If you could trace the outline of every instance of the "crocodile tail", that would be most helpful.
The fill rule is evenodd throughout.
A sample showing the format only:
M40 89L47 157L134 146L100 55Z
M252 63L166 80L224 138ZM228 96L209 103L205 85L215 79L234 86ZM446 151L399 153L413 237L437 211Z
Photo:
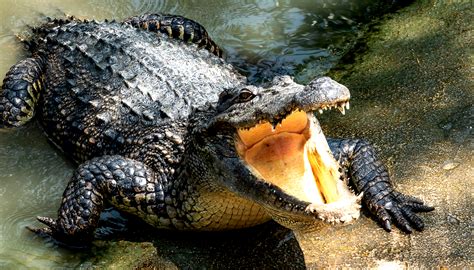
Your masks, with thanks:
M153 32L165 34L172 38L184 41L184 42L196 44L200 47L205 49L219 57L223 57L223 50L210 38L208 33L202 25L190 19L181 16L155 13L156 14L146 14L129 18L123 22L131 26Z

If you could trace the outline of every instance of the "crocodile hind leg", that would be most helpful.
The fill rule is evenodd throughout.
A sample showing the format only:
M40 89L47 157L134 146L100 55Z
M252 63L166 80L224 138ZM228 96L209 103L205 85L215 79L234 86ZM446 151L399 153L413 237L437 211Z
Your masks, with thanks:
M160 179L156 174L141 162L119 156L102 156L85 162L78 167L64 192L57 219L38 216L38 220L49 227L43 228L28 228L34 232L51 236L60 242L71 247L80 247L88 244L93 240L94 232L98 225L100 214L106 205L111 205L120 210L139 216L145 220L158 217L167 218L164 202L164 193Z
M6 75L0 91L0 128L7 127L17 127L27 122L34 116L35 106L40 96L40 93L44 87L43 75L44 63L41 58L27 58L12 66Z
M363 202L368 208L370 212L376 216L386 230L390 231L392 222L396 224L405 232L410 233L413 231L412 227L418 230L424 229L424 222L413 212L427 212L435 209L430 206L424 205L422 201L414 197L408 196L394 190L391 183L387 170L380 160L376 156L374 148L367 142L363 140L339 139L328 139L329 146L335 157L343 167L348 170L348 174L357 191L363 193Z
M182 40L185 42L196 44L200 47L204 47L210 52L222 58L223 53L222 49L211 39L203 26L192 20L181 16L160 14L145 14L143 15L137 16L126 19L124 22L133 26L134 27L144 29L153 32L160 32L176 39Z

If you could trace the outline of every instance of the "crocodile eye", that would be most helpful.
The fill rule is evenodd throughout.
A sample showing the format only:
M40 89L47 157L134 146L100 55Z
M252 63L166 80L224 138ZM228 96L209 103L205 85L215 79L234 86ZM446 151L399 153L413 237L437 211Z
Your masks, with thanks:
M244 89L243 88L239 94L237 102L241 103L242 102L247 102L254 98L255 96L251 90L245 88Z

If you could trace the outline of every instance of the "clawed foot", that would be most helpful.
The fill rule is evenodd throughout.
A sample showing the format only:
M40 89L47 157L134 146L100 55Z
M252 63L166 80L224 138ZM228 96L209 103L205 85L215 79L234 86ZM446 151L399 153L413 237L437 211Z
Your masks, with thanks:
M410 196L405 195L396 191L393 191L375 203L373 199L367 199L366 203L371 211L378 219L381 223L383 228L388 231L391 231L391 224L393 223L406 233L410 233L413 232L413 228L419 231L423 230L424 226L423 220L414 213L419 212L426 212L433 211L434 207L425 205L420 199Z
M29 226L25 227L32 232L42 237L47 238L45 237L50 237L54 238L54 236L56 229L56 221L51 218L47 217L43 217L37 216L37 220L44 224L48 226L49 227L39 228L34 228Z
M48 239L52 239L58 245L72 249L84 249L90 247L91 242L88 237L80 237L66 234L59 230L57 224L56 220L48 217L42 217L38 216L37 220L46 225L48 227L40 228L36 228L28 226L26 228L42 238Z

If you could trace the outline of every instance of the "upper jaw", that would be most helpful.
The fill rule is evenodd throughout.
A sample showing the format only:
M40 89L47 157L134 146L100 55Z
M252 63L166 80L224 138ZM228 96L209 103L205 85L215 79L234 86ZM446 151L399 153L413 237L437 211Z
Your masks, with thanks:
M321 113L325 110L333 108L337 108L343 115L349 107L350 92L345 86L327 77L323 77L312 81L305 86L296 83L286 75L271 86L266 88L253 87L256 97L251 101L247 103L233 105L227 110L218 114L215 118L215 122L222 123L226 123L236 128L250 128L263 122L267 122L275 126L292 113L297 110L305 112L314 112L318 111Z

